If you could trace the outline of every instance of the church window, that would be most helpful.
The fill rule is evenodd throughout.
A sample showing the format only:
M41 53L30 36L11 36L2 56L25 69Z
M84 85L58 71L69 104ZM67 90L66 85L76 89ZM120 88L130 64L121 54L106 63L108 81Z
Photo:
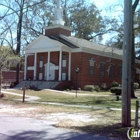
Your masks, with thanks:
M89 60L90 64L89 67L90 65L89 70L90 76L93 76L94 74L94 61L95 63L94 58L92 58Z
M120 63L118 66L118 76L121 77L122 77L122 65Z
M113 77L114 75L114 65L111 61L109 68L109 77Z
M100 76L103 77L104 77L105 73L105 62L102 60L101 59L100 66Z

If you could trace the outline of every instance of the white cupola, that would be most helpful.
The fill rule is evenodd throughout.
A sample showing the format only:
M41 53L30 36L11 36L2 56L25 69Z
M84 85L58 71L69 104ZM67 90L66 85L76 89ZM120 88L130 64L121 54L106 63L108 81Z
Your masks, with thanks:
M63 16L63 10L61 6L61 0L57 0L57 8L55 8L54 13L54 18L53 25L64 25L65 21L64 23Z

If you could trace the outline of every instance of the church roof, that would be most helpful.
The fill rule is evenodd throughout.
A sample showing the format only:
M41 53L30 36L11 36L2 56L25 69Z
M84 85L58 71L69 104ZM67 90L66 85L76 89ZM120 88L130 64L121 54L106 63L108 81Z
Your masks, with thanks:
M102 55L107 55L109 58L109 56L114 57L119 57L121 58L123 54L123 51L119 49L106 46L96 43L89 41L84 39L78 38L71 36L67 37L69 36L60 35L60 37L73 44L77 46L83 50L92 51L90 52L97 54L95 53Z
M58 41L59 40L52 39L46 36L40 35L40 36L28 45L26 46L24 50L25 50L25 52L29 53L40 52L55 51L60 51L61 49L68 52L70 51L70 48L64 44Z

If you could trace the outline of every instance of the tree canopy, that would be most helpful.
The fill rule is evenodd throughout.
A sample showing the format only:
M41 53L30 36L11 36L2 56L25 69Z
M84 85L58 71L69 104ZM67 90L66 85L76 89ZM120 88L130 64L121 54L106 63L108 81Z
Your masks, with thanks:
M43 0L29 0L31 1L25 0L2 0L0 4L1 9L3 9L0 13L0 21L1 19L0 28L1 26L0 35L0 42L4 42L7 43L6 40L7 39L12 49L15 45L16 47L15 54L19 55L22 51L22 48L25 46L41 34L43 34L43 30L44 26L51 26L54 19L54 15L53 13L56 6L57 1L55 0L47 0L49 1ZM73 28L73 35L84 38L89 40L98 41L102 40L102 35L105 30L105 26L106 26L103 18L100 14L100 12L97 7L93 4L90 4L86 5L86 0L81 1L77 0L76 1L68 0L62 0L62 6L64 15L65 25Z

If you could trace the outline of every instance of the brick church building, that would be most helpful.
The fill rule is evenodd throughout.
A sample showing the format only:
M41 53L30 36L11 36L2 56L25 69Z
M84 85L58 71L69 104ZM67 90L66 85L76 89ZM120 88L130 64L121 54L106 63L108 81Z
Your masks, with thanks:
M53 26L45 28L45 35L41 35L31 43L25 48L25 59L24 76L24 80L45 81L57 81L62 83L68 81L69 81L72 86L76 87L76 77L78 82L78 87L82 88L86 85L97 85L101 86L104 82L109 88L114 80L121 83L122 73L122 54L123 54L122 50L105 46L79 38L71 36L71 32L72 30L68 27L64 26L63 15L63 11L61 7L60 0L59 0L54 14L55 18L53 22ZM135 81L139 81L140 70L136 67L136 72ZM140 61L137 60L136 63L137 67L140 63ZM77 73L76 70L78 67L79 71Z

